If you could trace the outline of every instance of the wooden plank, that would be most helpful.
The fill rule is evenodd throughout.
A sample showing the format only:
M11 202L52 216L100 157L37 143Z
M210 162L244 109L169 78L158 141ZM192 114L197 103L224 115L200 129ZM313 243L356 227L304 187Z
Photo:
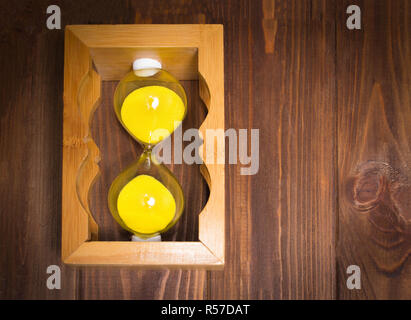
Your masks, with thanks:
M146 299L175 299L179 298L188 299L201 299L206 297L207 287L206 271L200 270L138 270L126 267L116 268L108 268L89 267L80 269L78 287L80 298ZM112 173L119 172L139 156L141 148L118 126L118 135L111 135L95 126L93 134L102 153L102 160L100 164L103 174L96 183L91 202L92 208L100 213L97 219L100 227L100 238L108 240L126 240L128 236L120 230L113 227L112 219L104 203L95 201L100 195L105 195L113 178L105 175L111 170L103 170L105 166L112 166ZM207 188L196 167L176 164L172 164L170 168L182 184L183 189L188 201L186 211L196 213L203 207L207 198ZM198 90L197 82L185 81L183 85L187 91L189 104L192 108L188 110L186 121L182 124L185 129L193 127L198 128L205 118L205 109L196 94ZM164 235L165 240L198 240L198 229L187 226L198 226L198 216L184 214L177 225ZM119 125L117 120L111 112L111 97L110 92L114 92L115 82L103 82L102 99L102 105L97 109L94 124L100 121L107 121L113 125ZM119 156L116 150L120 145L123 151L117 161L108 160L115 155ZM190 186L197 185L196 193ZM141 22L136 15L136 23ZM167 20L160 20L161 24Z
M133 47L187 47L185 48L199 47L200 43L199 31L204 27L197 24L157 24L135 25L131 24L126 26L121 25L84 25L68 26L69 30L73 32L87 47L94 48L103 48L112 47L116 48Z
M227 4L217 10L231 15L225 26L226 51L226 97L227 115L226 128L260 128L260 168L258 174L253 176L240 176L239 166L228 166L227 201L228 226L226 267L223 274L210 272L210 298L307 299L334 299L336 290L334 249L336 205L336 146L335 142L336 124L334 61L335 47L334 28L335 6L333 1L277 1L249 2L244 1Z
M77 270L63 266L60 259L61 213L61 151L63 106L62 99L63 79L64 33L59 31L40 33L44 28L44 10L37 4L32 3L33 9L27 4L10 4L7 10L13 10L28 27L18 30L16 19L6 14L1 20L2 39L0 43L1 56L0 93L1 108L0 129L0 299L74 299L76 295ZM62 274L60 290L49 290L46 285L48 275L46 271L49 265L60 265Z
M338 2L337 58L338 108L338 138L339 201L338 274L338 297L344 299L411 299L411 293L411 225L410 186L411 172L409 166L411 162L411 106L410 102L411 46L411 7L409 1L356 1L362 12L362 30L349 31L345 26L346 16L345 10L351 1ZM361 290L348 290L346 284L347 275L346 270L349 265L358 265L361 270Z
M93 86L97 88L90 87L88 83L94 83L90 78L89 74L91 70L91 59L88 48L70 31L66 29L64 65L64 94L63 141L63 162L62 185L62 257L63 261L69 256L85 241L91 238L91 231L89 227L89 215L84 204L79 201L86 198L87 189L80 187L83 194L79 199L78 188L78 182L79 171L86 161L90 163L93 176L86 175L89 179L79 182L90 186L89 182L97 172L96 165L94 159L88 158L89 152L87 141L89 130L89 119L84 117L92 114L87 109L93 109L95 102L98 98L98 83ZM83 85L93 90L86 91L81 90ZM94 226L94 232L96 232L96 226Z
M225 164L217 162L220 157L225 160L225 150L224 145L219 148L218 141L224 141L224 59L223 36L223 29L222 25L209 25L203 27L200 33L200 43L198 63L198 68L200 76L200 95L208 110L207 116L205 120L199 128L200 134L203 138L203 149L199 156L204 160L203 171L207 170L205 176L208 180L210 191L209 198L205 207L200 214L199 219L199 238L215 255L224 264L225 254ZM213 130L216 132L216 142L212 134L212 141L210 144L208 133ZM203 88L208 87L208 92Z
M90 49L102 38L106 46L141 46L147 34L151 33L150 43L155 46L160 45L179 46L181 42L172 38L175 28L179 34L184 34L184 44L199 48L198 71L204 88L208 88L208 95L213 99L204 99L208 109L208 116L199 129L203 137L206 148L203 171L207 170L207 178L209 178L210 194L206 205L200 213L199 220L199 239L224 265L225 233L224 221L225 217L224 156L224 92L223 29L221 25L150 25L119 25L113 26L99 25L97 26L66 26L64 80L65 78L64 98L63 166L62 237L62 254L64 262L86 240L97 240L98 227L88 206L89 189L98 173L99 150L90 134L90 123L100 95L100 77L91 67ZM221 144L216 150L209 147L208 131L217 129ZM175 264L172 257L165 253L157 264ZM100 64L111 64L110 57L100 52ZM222 152L223 163L216 163L212 157L217 152ZM111 264L116 263L111 259L119 254L102 250L100 254L106 253ZM151 255L151 252L143 252L141 256ZM176 61L176 68L182 65ZM99 201L106 202L105 197ZM91 258L88 263L94 264ZM152 248L147 244L147 250ZM144 243L140 251L144 250ZM170 262L166 261L169 256Z
M210 268L221 269L223 264L209 249L200 242L149 242L113 241L109 242L101 241L93 241L82 244L70 257L66 259L66 263L70 264L90 266L96 265L115 266L141 266L147 268L160 268L164 269L171 268L194 268L201 269Z

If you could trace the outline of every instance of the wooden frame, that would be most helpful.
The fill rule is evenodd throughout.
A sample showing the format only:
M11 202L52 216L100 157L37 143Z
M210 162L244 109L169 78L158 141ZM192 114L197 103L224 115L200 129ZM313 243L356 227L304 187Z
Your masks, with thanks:
M210 188L209 199L199 217L199 242L110 242L98 241L98 227L90 211L88 203L88 192L99 171L99 151L90 134L90 120L99 100L101 80L119 80L129 71L133 60L140 57L153 57L161 60L164 68L183 80L199 79L200 96L208 108L208 114L200 129L205 144L205 129L224 129L224 80L223 29L220 25L78 25L65 27L64 89L63 160L62 195L62 259L66 264L83 265L130 265L152 267L183 267L220 268L224 266L225 235L225 183L224 164L207 163L205 159L201 171Z

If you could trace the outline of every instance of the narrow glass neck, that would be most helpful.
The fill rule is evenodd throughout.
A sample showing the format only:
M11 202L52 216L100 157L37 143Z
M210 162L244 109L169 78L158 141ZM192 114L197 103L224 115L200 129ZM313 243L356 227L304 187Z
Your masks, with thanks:
M139 166L143 171L148 172L152 171L154 168L158 163L155 158L154 154L152 153L153 147L151 146L144 146L144 148L143 152L138 160Z

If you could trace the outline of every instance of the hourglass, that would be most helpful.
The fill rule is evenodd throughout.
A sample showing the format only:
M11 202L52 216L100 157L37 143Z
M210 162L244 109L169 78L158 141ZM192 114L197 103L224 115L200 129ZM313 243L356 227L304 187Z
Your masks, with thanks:
M155 145L170 135L181 123L185 117L187 108L187 101L185 92L178 80L162 68L161 63L152 59L145 58L135 60L133 64L133 71L129 73L119 82L114 95L114 109L119 121L131 136L143 146L144 150L140 158L118 175L112 183L108 195L108 204L112 215L122 228L132 233L132 241L161 241L161 234L171 228L179 220L184 208L184 197L182 189L176 178L168 168L157 161L152 150Z

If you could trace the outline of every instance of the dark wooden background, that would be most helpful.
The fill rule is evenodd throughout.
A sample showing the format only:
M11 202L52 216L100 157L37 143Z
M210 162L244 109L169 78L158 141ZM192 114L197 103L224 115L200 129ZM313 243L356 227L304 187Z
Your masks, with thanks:
M0 298L47 299L226 299L374 299L378 298L411 299L411 6L410 1L324 0L266 1L58 1L0 1ZM63 266L60 257L63 63L64 31L46 29L46 7L51 4L58 4L62 11L62 24L173 23L224 23L226 128L260 128L260 170L256 176L240 176L240 166L227 166L226 245L226 266L224 271L141 270L129 268L78 268ZM116 84L103 82L103 100L93 120L93 133L102 151L102 166L117 165L116 170L129 163L138 155L139 149L119 128L117 140L100 131L98 123L116 123L110 113L110 96ZM125 237L107 216L106 208L98 201L113 178L103 174L92 190L91 200L103 239L113 240ZM195 167L173 168L184 187L193 210L199 210L206 202L207 190ZM196 96L197 84L188 82L186 86L192 105L198 107L187 119L191 126L198 127L206 115ZM195 215L185 217L168 238L196 240L197 230L189 225L196 220ZM351 31L346 28L346 7L355 3L362 8L362 30ZM48 290L46 268L52 264L62 266L62 290ZM361 266L362 290L348 290L346 269L351 264ZM129 146L116 162L110 162L113 144L121 142Z

